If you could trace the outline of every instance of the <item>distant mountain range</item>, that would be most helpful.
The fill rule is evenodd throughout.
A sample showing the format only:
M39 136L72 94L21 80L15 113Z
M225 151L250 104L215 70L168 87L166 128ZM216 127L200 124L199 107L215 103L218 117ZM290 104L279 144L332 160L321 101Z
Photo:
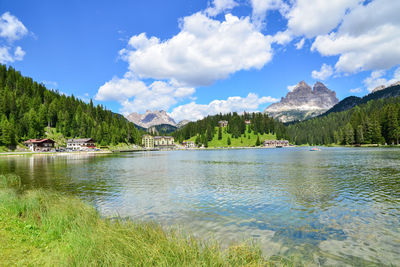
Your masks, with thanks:
M184 120L178 123L176 123L174 119L169 116L165 110L155 111L147 110L145 114L141 114L134 112L125 117L136 125L142 128L147 129L152 132L163 132L168 133L173 131L183 126L189 122L188 120Z
M319 82L314 84L313 88L303 81L299 82L293 90L286 95L286 97L282 97L280 102L272 104L263 112L274 118L284 122L303 120L322 114L339 102L334 91L327 88L323 83Z

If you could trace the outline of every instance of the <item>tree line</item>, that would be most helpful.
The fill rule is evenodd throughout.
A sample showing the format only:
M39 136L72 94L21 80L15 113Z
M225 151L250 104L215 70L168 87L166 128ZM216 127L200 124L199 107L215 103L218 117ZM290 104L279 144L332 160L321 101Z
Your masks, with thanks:
M141 132L136 129L134 124L126 120L123 116L111 112L100 105L94 106L92 101L86 103L72 96L68 96L61 94L57 91L49 90L42 84L35 82L31 78L22 76L21 73L0 63L0 145L11 147L15 147L18 143L31 138L43 138L45 135L45 127L51 127L56 128L57 132L61 133L66 137L89 137L95 139L97 143L103 145L116 144L122 142L139 144L141 141Z
M349 110L329 114L321 117L317 117L309 120L288 125L287 130L288 135L291 142L298 145L302 144L319 145L339 144L340 145L383 144L399 144L400 134L400 97L393 97L368 101L367 103L356 106Z

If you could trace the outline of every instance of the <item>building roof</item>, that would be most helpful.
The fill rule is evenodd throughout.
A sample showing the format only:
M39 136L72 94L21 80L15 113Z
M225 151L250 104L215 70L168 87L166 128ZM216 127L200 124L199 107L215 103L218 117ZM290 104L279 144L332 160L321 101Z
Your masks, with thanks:
M156 136L153 138L158 139L163 139L161 138L168 139L173 139L173 137L171 136Z
M26 144L35 143L37 144L47 142L55 143L55 141L45 138L47 139L30 139L24 142Z
M94 142L95 141L91 138L81 138L79 139L69 139L68 138L67 143L85 143L90 141Z

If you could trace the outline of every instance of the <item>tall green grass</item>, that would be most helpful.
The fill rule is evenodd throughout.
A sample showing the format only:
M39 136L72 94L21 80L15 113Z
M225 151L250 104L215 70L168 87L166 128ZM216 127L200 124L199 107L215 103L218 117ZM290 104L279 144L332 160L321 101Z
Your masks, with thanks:
M257 246L246 244L241 244L224 249L216 242L197 239L173 230L165 230L155 223L138 223L128 220L120 220L102 219L97 211L77 198L49 191L39 190L22 191L19 177L12 175L0 175L0 266L20 265L25 266L290 266L291 263L279 258L275 260L264 258Z

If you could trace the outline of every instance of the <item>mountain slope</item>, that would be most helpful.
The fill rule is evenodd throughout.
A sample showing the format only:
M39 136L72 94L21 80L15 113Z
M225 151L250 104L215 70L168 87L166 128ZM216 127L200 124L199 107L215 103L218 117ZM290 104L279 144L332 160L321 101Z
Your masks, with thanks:
M329 90L324 84L318 82L311 88L308 84L303 81L297 84L295 88L284 97L282 97L281 101L273 104L264 110L265 113L283 122L287 122L299 120L303 120L320 115L339 102L334 91Z
M400 96L400 86L399 82L389 86L382 89L379 86L380 90L375 90L371 93L361 98L355 96L351 96L344 99L338 103L326 112L320 116L325 116L331 113L335 112L339 112L343 111L348 110L358 105L360 105L366 103L371 100L374 100L386 98Z

